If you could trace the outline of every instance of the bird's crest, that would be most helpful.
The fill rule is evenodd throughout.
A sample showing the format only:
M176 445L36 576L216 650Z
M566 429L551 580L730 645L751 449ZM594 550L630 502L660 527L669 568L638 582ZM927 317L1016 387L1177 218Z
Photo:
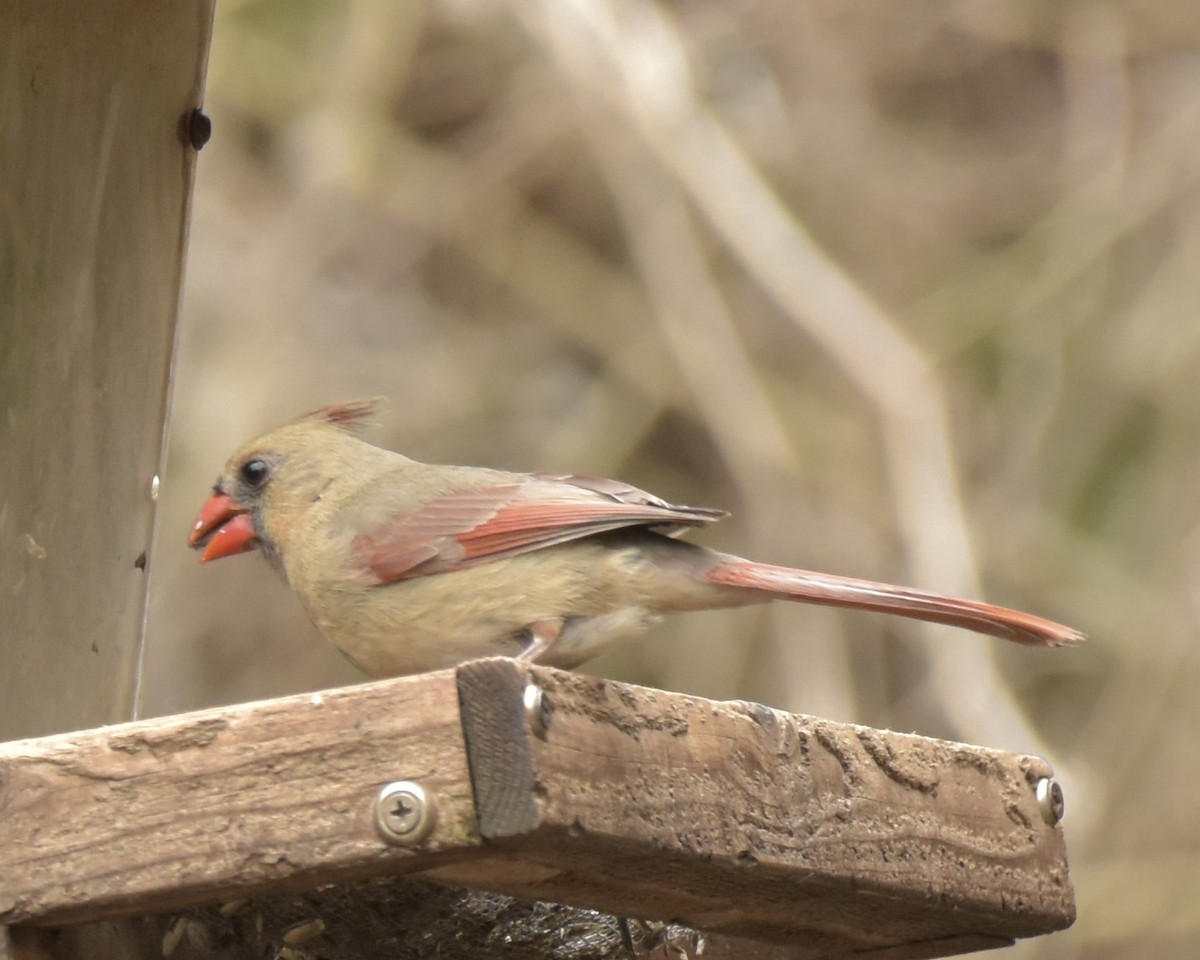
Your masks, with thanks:
M377 412L382 401L382 396L353 400L320 408L302 416L299 421L324 421L343 429L353 430L361 426L373 415Z

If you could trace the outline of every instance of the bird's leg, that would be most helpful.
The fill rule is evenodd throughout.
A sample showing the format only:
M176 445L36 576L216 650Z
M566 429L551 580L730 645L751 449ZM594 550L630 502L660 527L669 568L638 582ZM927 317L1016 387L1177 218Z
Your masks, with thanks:
M555 646L561 636L566 622L565 618L562 617L536 621L526 628L529 635L529 644L517 655L517 659L533 663L537 662Z

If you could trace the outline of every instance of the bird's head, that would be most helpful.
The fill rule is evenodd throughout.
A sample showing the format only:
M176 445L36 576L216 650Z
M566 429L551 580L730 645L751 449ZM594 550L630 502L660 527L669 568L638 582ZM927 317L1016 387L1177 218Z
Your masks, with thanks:
M317 502L345 465L339 461L353 459L353 448L367 446L350 433L378 408L377 398L323 407L267 433L246 444L230 457L198 514L189 535L189 546L201 551L201 563L258 549L276 566L281 566L280 549L309 506Z

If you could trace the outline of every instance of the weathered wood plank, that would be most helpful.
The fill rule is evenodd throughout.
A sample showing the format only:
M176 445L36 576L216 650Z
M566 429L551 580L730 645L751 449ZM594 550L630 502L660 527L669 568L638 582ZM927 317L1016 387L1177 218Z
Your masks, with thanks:
M132 715L153 517L151 482L159 465L195 149L181 135L181 120L200 104L214 0L154 4L138 0L10 0L0 4L0 334L0 581L4 586L0 625L0 741L126 720Z
M453 671L440 673L0 745L0 921L72 922L163 911L222 898L309 888L438 862L438 851L478 843ZM419 859L406 848L383 842L374 825L374 801L383 783L417 779L437 796L437 820Z
M1061 830L1042 819L1034 786L1051 772L1040 759L780 713L754 704L712 702L501 660L486 660L433 674L0 746L0 922L32 921L42 925L157 913L238 898L273 896L385 875L408 874L533 901L552 901L648 920L675 919L712 937L714 951L792 960L852 954L901 960L980 949L1069 926L1075 915ZM414 850L384 843L374 822L375 798L384 782L418 780L436 803L437 821L425 841ZM363 894L366 916L405 916L377 900ZM764 943L750 955L744 937Z
M1075 915L1061 828L1043 821L1035 794L1037 781L1052 774L1044 760L787 714L750 703L715 703L495 659L465 665L459 671L466 731L482 831L492 850L511 850L507 872L495 861L457 864L434 874L469 883L501 876L506 892L590 904L620 913L675 917L700 929L809 942L817 956L978 936L1006 939L1047 933L1070 925ZM513 710L531 681L542 690L541 721Z

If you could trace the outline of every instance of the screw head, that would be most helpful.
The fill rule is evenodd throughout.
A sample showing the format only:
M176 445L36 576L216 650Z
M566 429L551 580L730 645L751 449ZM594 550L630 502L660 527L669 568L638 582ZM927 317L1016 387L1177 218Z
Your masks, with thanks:
M409 846L419 844L432 831L436 818L436 812L432 799L420 784L410 781L397 781L383 785L374 802L375 823L378 833L386 842Z
M1056 779L1049 778L1040 778L1036 784L1036 797L1039 810L1044 821L1051 826L1058 824L1063 818L1065 811L1065 797L1061 786Z
M532 731L538 738L545 739L551 717L550 703L543 690L537 685L530 683L523 690L523 706L526 717Z

